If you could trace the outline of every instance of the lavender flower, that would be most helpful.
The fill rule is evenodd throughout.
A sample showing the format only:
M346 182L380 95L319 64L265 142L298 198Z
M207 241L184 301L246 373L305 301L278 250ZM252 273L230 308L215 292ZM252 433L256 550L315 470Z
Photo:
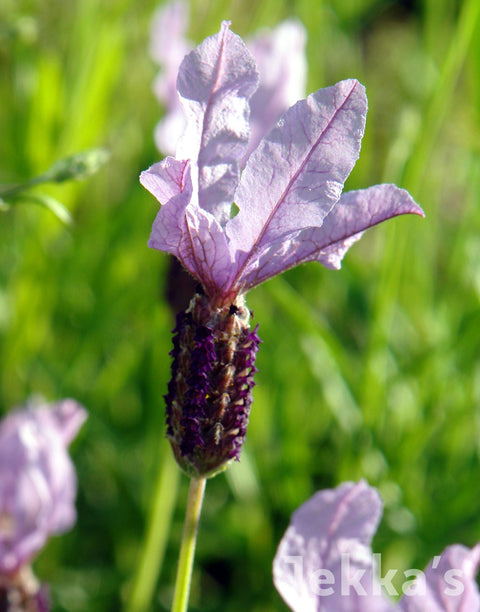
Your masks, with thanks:
M238 458L243 441L251 402L255 356L259 341L256 331L249 332L249 314L244 301L245 292L285 270L308 261L319 261L329 268L338 268L347 249L370 227L396 215L408 213L424 215L407 192L390 184L342 194L343 185L358 157L366 120L367 102L364 87L353 78L319 90L289 108L249 157L243 173L240 168L247 155L250 135L249 101L257 88L259 79L255 61L241 39L229 30L229 23L224 22L219 33L208 38L182 61L176 84L187 122L174 159L170 156L141 174L140 181L162 204L152 229L148 246L175 255L201 285L201 294L195 296L186 312L179 315L175 332L172 373L167 400L167 432L180 465L191 475L210 475L223 467L228 459ZM232 217L233 201L240 210Z
M86 418L86 412L76 401L67 399L54 404L15 410L8 414L0 424L0 597L10 601L26 596L36 598L32 610L43 609L40 604L46 597L32 575L29 566L32 559L43 547L50 536L61 533L71 528L76 521L75 500L77 485L75 470L67 451L68 446L75 436Z
M293 612L427 612L480 611L480 594L474 578L480 563L480 543L472 549L459 545L448 546L441 555L434 558L425 571L411 570L405 573L405 577L415 576L414 580L405 582L402 588L403 597L397 605L386 595L399 595L391 582L396 572L391 570L381 580L377 573L378 556L372 554L370 543L377 529L382 513L382 503L377 491L364 481L357 483L347 482L332 490L320 491L293 513L290 524L278 548L273 565L274 585Z

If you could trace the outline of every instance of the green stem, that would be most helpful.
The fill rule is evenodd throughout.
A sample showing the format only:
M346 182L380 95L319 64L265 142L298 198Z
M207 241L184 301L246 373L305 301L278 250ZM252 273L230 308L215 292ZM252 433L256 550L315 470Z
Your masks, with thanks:
M199 521L206 483L206 477L198 477L191 480L180 553L176 581L174 598L172 608L172 612L186 612L188 604L196 542Z

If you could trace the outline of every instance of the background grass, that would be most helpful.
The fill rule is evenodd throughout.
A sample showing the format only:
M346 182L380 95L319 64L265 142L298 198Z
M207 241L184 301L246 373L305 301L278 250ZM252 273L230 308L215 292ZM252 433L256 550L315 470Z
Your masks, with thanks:
M476 0L382 0L219 0L208 3L191 1L191 39L197 42L218 30L221 18L231 18L234 31L244 35L293 15L301 19L308 30L309 92L351 76L366 84L370 107L361 157L346 186L353 189L386 180L407 187L426 211L427 219L402 218L370 231L348 254L340 273L309 263L250 292L248 300L264 342L259 353L254 406L242 461L207 484L190 610L274 611L286 609L271 583L271 560L292 511L318 489L363 477L380 489L385 503L384 519L375 543L384 569L420 567L452 541L471 545L480 540L479 452L480 398L480 153L479 146L480 70L479 5ZM173 464L164 438L163 399L169 374L172 314L165 298L168 258L145 247L158 204L138 183L138 173L160 158L153 144L153 129L162 112L150 89L156 69L148 54L149 24L156 2L84 0L3 0L0 9L0 183L17 183L42 172L60 157L98 145L110 149L111 161L89 181L38 188L64 202L75 219L68 229L44 208L22 204L0 213L0 407L4 412L37 393L51 400L72 395L88 408L90 417L71 449L79 475L78 522L74 531L51 541L35 562L36 573L51 584L56 611L167 610L170 602L188 483ZM141 583L135 583L153 500L159 512Z

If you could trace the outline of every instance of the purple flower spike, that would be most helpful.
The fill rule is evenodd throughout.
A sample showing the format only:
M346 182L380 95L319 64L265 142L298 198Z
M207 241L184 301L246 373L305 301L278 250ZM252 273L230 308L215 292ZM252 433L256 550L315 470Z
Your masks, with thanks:
M176 460L185 472L191 476L212 476L224 469L231 460L239 458L245 437L252 400L253 378L255 371L255 359L260 341L255 330L249 331L249 312L241 299L227 309L213 309L205 296L195 295L187 311L178 314L174 332L172 374L166 397L167 431Z
M0 611L5 612L49 612L51 608L49 589L47 585L39 583L30 566L22 566L20 570L12 575L0 575Z
M30 407L9 413L0 424L0 574L14 575L34 557L45 544L49 536L61 533L71 528L76 521L75 500L77 485L75 470L66 448L78 431L86 418L86 410L73 400L64 400L50 406Z
M370 545L381 517L382 503L377 491L364 481L357 483L344 483L335 489L318 492L293 513L291 522L278 548L273 565L274 585L293 612L438 612L480 612L480 594L475 579L480 563L480 543L471 550L459 545L450 546L441 555L434 558L425 571L411 570L405 572L405 579L415 574L415 579L404 583L401 589L403 597L397 605L387 595L400 595L391 582L397 570L390 570L381 581L378 575L376 566L381 557L372 553Z

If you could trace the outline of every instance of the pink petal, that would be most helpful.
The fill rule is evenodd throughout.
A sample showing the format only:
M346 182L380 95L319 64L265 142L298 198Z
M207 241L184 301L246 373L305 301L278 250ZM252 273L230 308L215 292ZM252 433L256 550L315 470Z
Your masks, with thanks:
M224 289L231 284L233 272L233 262L224 231L213 215L193 204L186 212L188 232L184 237L179 247L179 258L190 272L199 280L207 294L216 302L219 297L223 300L233 300L235 296Z
M160 203L165 205L171 199L183 193L191 195L192 188L186 187L191 182L189 178L189 162L175 159L176 158L168 157L163 160L153 165L147 170L142 172L140 176L140 183L157 198Z
M176 150L179 139L185 129L185 116L178 99L178 107L171 104L169 112L156 124L154 131L154 139L157 149L164 154L174 155Z
M180 259L180 245L187 231L185 212L192 198L192 187L189 162L179 161L172 158L167 158L161 162L154 165L140 175L140 181L144 187L150 191L162 204L153 225L148 245L152 248L171 253Z
M361 238L363 231L392 217L409 213L424 216L422 209L414 202L408 192L391 184L381 184L362 190L353 191L344 193L325 219L322 226L318 228L309 228L297 233L278 243L270 245L257 255L256 266L244 272L245 290L259 284L269 278L299 264L315 260L332 269L339 269L343 257L350 246Z
M232 201L239 177L239 162L245 153L249 137L249 106L248 101L258 84L258 76L253 58L240 38L229 30L229 22L223 22L221 32L204 40L199 47L186 56L180 67L177 86L187 119L187 128L178 146L177 157L192 160L192 179L194 187L198 186L198 200L201 208L212 213L221 225L229 219Z
M317 239L322 234L321 240L318 240L319 249L317 257L312 257L327 266L339 270L342 258L350 246L361 237L363 231L393 217L405 214L414 214L424 217L424 212L414 201L407 191L399 188L392 184L379 184L366 189L347 192L342 195L338 203L332 210L325 220L321 232L317 230Z
M306 33L305 29L301 23L292 19L283 22L272 30L263 31L247 44L256 61L260 76L260 84L250 101L251 112L250 123L252 131L246 156L242 165L243 167L250 154L257 146L261 139L270 131L281 116L287 109L305 96L307 62L305 53Z
M174 254L200 283L208 294L213 298L219 293L219 287L227 286L231 281L230 277L233 273L233 261L228 247L224 230L212 215L199 207L192 197L193 192L189 162L167 158L141 174L140 181L159 201L163 203L154 222L148 245L153 248Z
M367 482L344 483L335 489L320 491L293 513L290 524L278 548L273 565L274 584L289 607L296 612L345 612L354 610L358 612L392 612L393 606L382 594L376 578L375 564L370 547L371 540L376 531L382 512L382 502L376 490L368 486Z
M346 80L328 88L319 90L289 109L275 127L252 154L248 161L235 197L240 212L227 224L227 233L237 249L245 252L240 259L237 283L241 285L242 277L254 263L260 252L273 243L283 240L295 232L320 225L340 197L344 182L358 157L365 124L367 102L364 87L355 80Z
M272 30L265 29L246 44L255 58L260 75L260 85L250 101L251 112L250 125L252 132L247 151L241 163L243 168L249 155L287 109L301 98L305 97L306 67L305 45L306 35L305 29L301 23L292 19L285 21ZM174 155L177 143L185 128L185 119L176 88L177 73L182 60L193 46L186 38L188 19L188 5L184 2L178 0L163 6L156 12L152 21L151 36L151 55L162 69L154 82L154 91L160 102L165 105L167 113L157 124L154 135L157 148L164 153Z
M398 607L398 612L480 612L480 593L475 579L480 563L480 543L472 549L457 544L446 548L440 557L435 557L426 569L423 579L419 582L418 577L410 586L412 590L410 595L407 590Z

